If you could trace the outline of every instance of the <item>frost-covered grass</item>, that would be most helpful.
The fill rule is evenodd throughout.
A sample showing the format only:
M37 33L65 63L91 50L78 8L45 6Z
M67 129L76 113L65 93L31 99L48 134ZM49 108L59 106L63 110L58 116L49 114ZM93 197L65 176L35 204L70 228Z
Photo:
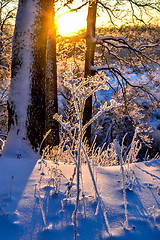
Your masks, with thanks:
M68 191L68 187L71 182L70 178L74 172L74 163L61 163L58 164L50 161L45 162L43 168L43 175L41 169L41 161L38 161L34 158L13 158L10 156L0 158L0 167L1 171L0 178L0 198L1 202L0 209L0 238L4 240L31 239L44 240L49 239L72 240L74 236L74 228L71 221L77 192L76 187L76 179L73 180L70 194L67 195ZM122 176L119 166L107 167L95 166L96 183L104 203L107 212L112 238L124 240L131 239L150 239L159 240L160 234L160 197L159 193L160 179L160 159L150 161L131 164L130 168L135 174L135 179L132 192L126 189L126 197L128 213L128 230L126 231L124 227L125 217ZM88 169L87 164L82 164L83 180L83 190L85 202L85 215L84 212L83 198L81 196L77 218L78 222L77 227L78 236L77 239L89 240L104 239L111 239L106 231L101 213L95 200L92 181ZM12 187L12 193L10 199L10 185L12 176L14 176ZM55 192L57 184L56 182L60 177L60 185L58 182L58 192Z
M76 168L76 180L77 192L76 197L75 208L72 217L72 222L74 226L74 239L76 240L78 235L77 230L77 221L80 202L81 192L84 200L83 188L83 184L82 163L82 159L85 159L89 170L90 176L92 180L96 198L98 203L98 206L100 210L105 224L106 230L110 237L110 229L106 212L104 204L99 192L96 182L93 170L90 163L88 154L84 144L84 137L86 129L96 120L102 115L106 112L120 105L115 101L111 99L109 105L107 101L101 105L99 110L83 127L83 114L87 98L95 93L101 89L108 89L108 85L106 82L106 77L102 80L98 74L93 77L88 77L87 79L81 78L77 80L74 76L72 69L67 73L64 79L64 86L69 89L70 93L72 97L71 105L72 113L72 120L66 121L62 115L55 114L54 118L59 122L66 134L68 136L64 142L63 147L68 148L68 152L71 157L72 158ZM69 147L71 143L72 147ZM85 201L83 204L85 205Z

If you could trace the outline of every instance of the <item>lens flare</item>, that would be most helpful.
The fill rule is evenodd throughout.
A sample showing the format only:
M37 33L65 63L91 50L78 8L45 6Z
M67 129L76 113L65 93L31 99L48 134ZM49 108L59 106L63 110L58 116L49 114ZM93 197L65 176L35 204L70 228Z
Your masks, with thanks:
M78 33L81 29L86 28L86 15L81 12L73 12L69 13L64 13L57 17L57 29L59 34L63 36L72 36Z

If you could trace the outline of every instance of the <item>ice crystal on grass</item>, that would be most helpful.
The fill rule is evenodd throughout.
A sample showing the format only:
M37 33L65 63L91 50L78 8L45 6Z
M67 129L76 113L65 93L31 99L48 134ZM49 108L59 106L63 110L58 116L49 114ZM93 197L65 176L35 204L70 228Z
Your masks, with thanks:
M110 229L105 208L103 201L99 193L96 182L93 170L93 163L91 168L90 157L87 151L84 139L84 135L87 128L102 115L106 112L119 105L115 100L109 102L111 103L106 102L102 105L96 114L83 126L83 114L86 101L89 96L98 91L102 89L108 89L108 85L106 81L106 78L102 78L101 74L98 74L93 77L88 77L87 79L83 78L80 79L74 78L74 75L72 71L66 73L64 79L64 86L69 89L70 93L72 97L72 101L71 104L74 117L74 122L70 121L66 121L63 117L57 114L54 115L54 119L58 121L63 128L67 135L70 140L71 144L68 144L69 140L65 141L66 148L70 156L75 164L76 170L76 175L77 191L76 198L75 209L72 215L72 222L74 226L74 239L76 239L77 233L77 219L78 211L80 196L82 195L83 202L84 208L84 216L85 214L85 195L83 189L83 177L82 170L81 166L84 159L88 166L88 167L94 188L95 193L97 201L98 201L98 205L102 214L106 229L106 230L110 236ZM70 195L70 191L72 187L72 177L70 183L68 186L68 196Z

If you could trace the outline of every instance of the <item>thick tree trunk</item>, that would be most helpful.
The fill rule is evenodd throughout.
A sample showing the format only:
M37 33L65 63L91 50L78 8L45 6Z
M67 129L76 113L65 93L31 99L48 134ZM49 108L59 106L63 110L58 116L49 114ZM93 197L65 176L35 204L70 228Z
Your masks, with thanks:
M46 107L46 111L45 128L47 133L51 128L51 131L49 135L48 135L46 139L45 144L51 146L55 146L59 144L59 131L58 122L55 120L53 120L53 114L58 113L58 109L57 88L57 73L56 52L56 32L55 17L55 13L54 4L53 6L52 17L51 22L49 36L48 44L47 59L47 65L46 80L45 97Z
M52 8L52 0L19 0L19 3L15 29L13 42L12 63L12 69L11 84L8 102L9 122L8 121L9 134L17 134L21 140L29 141L32 147L37 151L45 133L45 90L46 68L46 52L48 31Z
M94 74L94 72L90 70L90 67L94 65L94 60L95 46L95 42L94 44L93 39L95 36L96 21L97 5L97 1L95 0L90 0L89 3L87 21L87 29L86 46L85 65L85 73L84 75L86 79L89 76L93 76ZM92 96L91 96L87 99L84 111L83 120L83 124L87 123L91 118L92 116ZM86 135L88 142L89 145L91 145L91 127L90 125L86 131L85 137Z

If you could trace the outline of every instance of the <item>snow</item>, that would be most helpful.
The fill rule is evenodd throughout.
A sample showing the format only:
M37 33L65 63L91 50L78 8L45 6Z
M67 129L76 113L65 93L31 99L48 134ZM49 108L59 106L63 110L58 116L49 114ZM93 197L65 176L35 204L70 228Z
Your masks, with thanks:
M30 158L36 157L36 153L34 152L32 147L31 146L29 142L29 140L22 140L20 136L16 134L15 129L11 129L8 134L6 142L3 149L3 156L8 157L12 156L20 158L23 157L23 158L26 157Z
M71 220L76 198L76 183L74 182L70 197L66 201L66 194L67 184L73 173L74 166L73 163L62 163L56 164L50 161L43 162L30 152L30 156L17 156L20 158L4 155L0 159L0 239L5 240L30 240L47 240L51 239L62 240L69 240L74 238L74 229ZM77 239L89 240L112 239L123 240L130 239L132 240L149 239L160 240L160 160L156 159L150 161L131 164L130 169L135 173L133 181L133 191L126 190L129 229L125 229L123 225L125 221L122 181L122 177L119 166L107 167L95 166L95 172L97 181L97 185L105 206L112 236L110 237L105 230L101 212L97 210L97 204L94 198L94 193L90 175L86 163L83 164L82 169L86 208L86 218L84 217L82 196L79 204L78 223L78 235ZM58 194L54 194L55 189L51 183L53 180L50 176L51 169L54 170L54 181L61 180L60 188ZM59 179L57 172L62 173Z
M37 1L30 0L25 3L19 4L19 9L17 15L15 34L14 38L20 35L18 44L16 39L13 48L15 49L14 58L15 54L19 60L20 67L16 65L16 72L12 78L9 94L8 100L14 109L17 116L18 122L15 118L14 120L16 124L11 126L14 131L19 133L21 139L26 138L26 131L27 115L28 105L30 105L31 83L31 70L33 62L32 55L32 49L31 44L33 32L33 26L35 19L37 15L36 11L36 7ZM21 51L18 49L21 48Z

